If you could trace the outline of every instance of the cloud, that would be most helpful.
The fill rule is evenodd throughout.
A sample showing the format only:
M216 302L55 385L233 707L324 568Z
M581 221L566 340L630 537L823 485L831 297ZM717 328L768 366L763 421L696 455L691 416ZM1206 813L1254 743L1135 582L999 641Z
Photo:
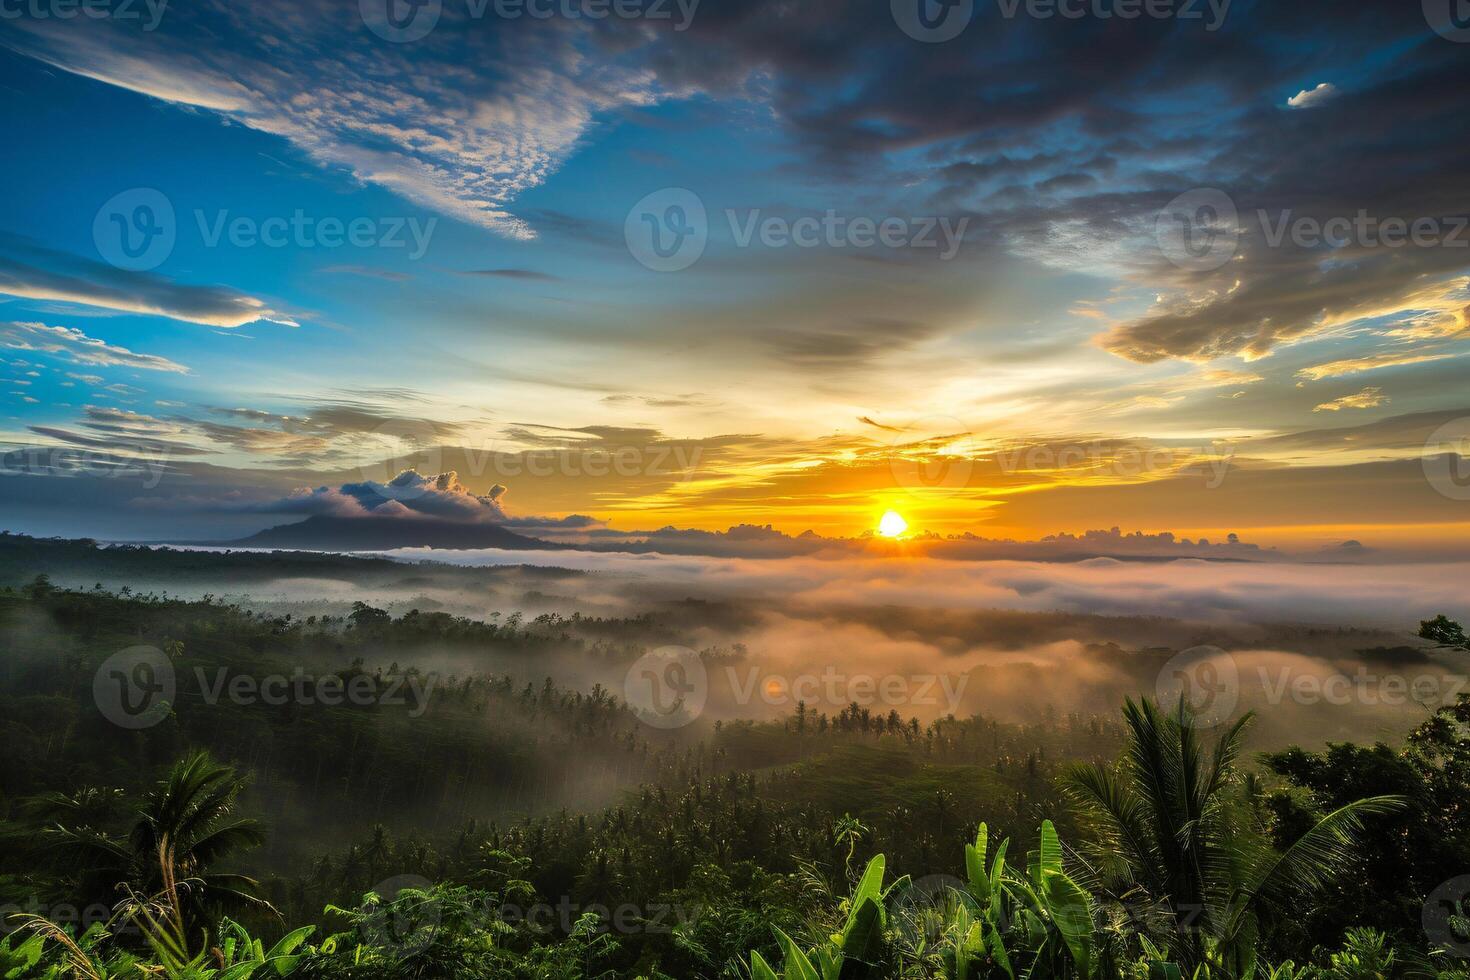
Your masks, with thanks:
M506 515L501 502L506 493L505 486L496 485L485 494L475 494L463 485L454 471L425 476L413 470L405 470L386 483L369 480L340 486L293 490L287 497L261 504L244 505L253 512L340 516L345 517L402 518L427 517L471 523L505 523Z
M1336 86L1331 83L1324 82L1318 84L1315 88L1308 90L1303 90L1287 100L1287 105L1292 108L1303 109L1320 106L1335 98L1340 94Z
M0 324L0 344L9 348L59 354L74 363L97 366L115 366L161 372L187 374L190 370L183 365L160 356L139 353L87 336L81 329L46 325L34 322L9 322ZM103 379L93 375L68 374L73 378L99 385Z
M1244 261L1230 263L1218 274L1196 277L1163 294L1151 313L1113 328L1097 339L1105 350L1144 365L1172 358L1200 362L1233 355L1252 362L1269 356L1277 347L1329 336L1356 324L1402 313L1430 310L1447 316L1464 305L1462 279L1443 279L1426 286L1424 280L1458 268L1463 257L1447 249L1392 250L1380 247L1354 246L1335 263L1326 263L1318 250L1286 243L1269 247L1265 227L1250 224L1238 248ZM1313 219L1319 222L1354 213L1359 206L1344 202L1339 214ZM1392 329L1380 329L1383 336L1393 336Z
M330 266L321 270L323 274L346 274L369 278L376 278L391 282L405 282L413 279L411 275L396 271L352 264Z
M208 450L171 440L158 439L139 434L89 435L53 426L32 425L28 428L33 433L75 446L122 452L146 457L197 456L208 454Z
M123 383L117 382L111 384L105 385L102 390L116 395L125 396L136 396L144 393L143 389Z
M1338 360L1300 369L1297 373L1298 377L1311 382L1387 368L1412 365L1448 359L1460 355L1448 353L1416 353L1401 351L1374 354Z
M495 268L497 269L464 270L460 275L510 279L515 280L545 282L559 281L560 277L534 270L511 268Z
M1225 541L1192 540L1167 532L1152 534L1140 532L1124 533L1114 528L1076 534L1060 533L1029 541L988 538L970 533L955 535L917 534L905 540L899 553L912 557L925 557L954 561L1074 561L1099 557L1138 558L1191 558L1237 560L1277 560L1280 555L1243 542L1231 533ZM772 559L815 557L844 560L896 554L894 545L869 533L857 538L825 537L809 531L793 537L768 525L738 525L721 532L670 527L649 531L618 531L599 527L574 535L562 535L556 540L579 542L586 550L678 555Z
M1334 412L1344 409L1365 409L1378 407L1388 403L1390 399L1383 394L1382 387L1365 387L1357 394L1345 395L1331 401L1316 405L1315 412L1330 411Z
M1217 387L1255 384L1265 380L1262 376L1254 372L1224 369L1213 369L1200 372L1186 379L1180 384L1184 386Z
M1350 247L1333 251L1270 245L1255 218L1258 209L1321 221L1359 213L1433 217L1462 213L1463 112L1451 94L1470 82L1470 68L1447 46L1434 46L1416 9L1362 8L1330 23L1325 47L1316 21L1333 17L1331 4L1310 0L1291 9L1252 6L1252 32L1189 35L1157 21L1120 34L1099 23L1016 20L1004 32L970 29L941 47L891 44L892 17L880 6L857 15L838 4L814 3L795 11L775 0L737 0L699 18L678 50L657 50L659 78L766 100L810 159L803 170L916 214L920 206L971 217L971 235L1049 269L1083 273L1159 299L1144 312L1115 317L1100 346L1130 361L1261 359L1282 346L1329 335L1389 314L1464 309L1462 249ZM1226 188L1245 226L1235 259L1212 273L1175 268L1161 256L1155 225L1164 204L1193 187ZM772 337L774 349L823 369L865 363L870 355L841 330L819 326ZM1354 99L1329 99L1331 83L1308 100L1313 110L1280 112L1283 88L1376 58L1382 69L1354 87ZM1155 100L1159 76L1213 111L1190 118ZM938 317L932 300L911 319L936 323L936 337L973 328L975 317ZM1383 143L1415 147L1412 162L1374 152ZM952 90L1005 93L1004 97L956 100L933 95ZM1028 79L1025 93L1012 90L1017 77Z
M201 420L187 420L193 430L215 442L249 454L278 454L305 459L324 453L330 446L329 440L316 436L302 435L270 428L232 426Z
M708 407L711 403L700 393L691 393L665 396L649 395L636 395L625 393L603 396L601 403L612 406L634 405L649 408Z
M1119 561L1106 558L1060 563L1033 560L957 562L917 556L898 561L880 554L846 555L839 562L815 555L780 561L724 556L650 556L579 552L403 551L400 556L473 566L528 563L638 577L641 598L752 599L785 615L821 616L838 611L847 623L866 623L899 635L912 631L978 645L1022 649L1077 627L1068 617L1081 615L1101 618L1142 617L1170 635L1138 636L1139 623L1112 623L1144 644L1196 645L1190 634L1206 621L1226 630L1241 629L1234 639L1258 638L1261 623L1381 624L1399 630L1460 602L1453 576L1462 575L1466 562L1394 565L1392 575L1375 565L1302 562L1214 562L1185 558L1167 561ZM997 616L996 610L1036 611L1043 618ZM962 623L970 613L986 622Z
M434 32L410 44L391 44L373 35L355 4L261 0L246 5L206 0L171 10L154 31L135 30L119 20L79 22L22 18L7 43L58 68L184 106L208 110L285 139L323 166L346 168L359 180L381 186L418 205L514 238L533 238L534 230L508 210L520 194L541 184L578 144L600 115L655 101L653 76L618 59L592 56L595 26L585 22L469 17L461 5L447 4Z
M331 436L347 434L377 434L399 438L413 438L426 442L452 439L461 433L463 427L456 423L420 417L410 417L382 410L375 406L362 403L351 404L338 401L318 404L310 408L299 424L307 430Z
M100 450L110 450L153 459L167 459L171 457L196 457L210 455L214 451L190 441L194 435L188 427L175 421L111 406L86 405L77 424L88 432L82 433L54 426L30 426L32 432L67 444Z
M318 403L296 416L246 407L209 407L209 413L227 418L229 423L180 413L161 418L133 416L133 424L150 424L157 430L148 434L192 442L196 453L231 451L253 457L267 457L263 462L271 467L340 465L348 461L379 460L428 447L462 432L457 423L407 416L388 411L368 401ZM103 385L103 377L71 373L67 376L98 387L92 397L105 398L104 391L129 399L142 393L141 388L120 384ZM94 406L87 407L79 424L96 429L103 420ZM398 401L408 400L405 391L360 392ZM71 435L67 429L51 427L37 433L64 440ZM161 407L182 408L181 402L159 401ZM367 471L381 471L381 463ZM397 474L399 466L386 471Z
M941 331L931 324L881 317L861 317L839 328L802 330L772 329L757 334L756 338L775 358L822 370L837 370L868 366L939 335Z
M53 268L44 268L0 254L0 293L28 299L71 303L126 313L162 316L182 321L221 328L232 328L264 320L295 327L297 323L287 315L272 310L265 302L224 286L198 286L181 284L152 273L128 271L88 259L47 249L27 248L35 257ZM14 238L0 237L0 246L16 247L21 244Z
M1411 458L1416 464L1431 433L1452 422L1470 416L1470 405L1455 408L1392 416L1360 424L1306 429L1293 432L1242 440L1234 446L1239 455L1268 459L1279 457L1299 459L1305 456L1325 462L1342 458L1350 451L1370 452L1381 458L1397 456ZM1282 472L1281 477L1290 478L1290 472Z

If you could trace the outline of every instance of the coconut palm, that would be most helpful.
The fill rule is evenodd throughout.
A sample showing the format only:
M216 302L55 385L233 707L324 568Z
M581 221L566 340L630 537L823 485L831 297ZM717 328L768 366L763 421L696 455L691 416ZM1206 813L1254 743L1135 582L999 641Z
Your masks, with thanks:
M116 836L91 826L59 825L47 834L51 843L69 852L89 878L102 882L109 888L123 883L139 894L152 895L163 889L167 881L185 882L190 904L196 911L206 905L237 907L243 905L269 906L259 896L258 882L246 876L212 870L219 862L233 854L259 845L265 840L262 825L254 819L241 817L236 814L237 798L246 783L233 767L217 762L201 750L176 763L159 786L142 801L126 834Z
M1169 714L1147 699L1137 703L1129 698L1124 709L1129 741L1120 768L1081 764L1070 771L1070 787L1094 826L1095 890L1127 911L1137 931L1163 941L1189 974L1199 966L1207 974L1247 976L1253 964L1259 914L1264 910L1283 911L1345 870L1350 852L1362 834L1362 818L1395 810L1403 802L1397 797L1380 796L1356 801L1325 816L1283 851L1274 849L1253 818L1236 765L1251 716L1247 714L1223 730L1213 747L1206 747L1185 703Z

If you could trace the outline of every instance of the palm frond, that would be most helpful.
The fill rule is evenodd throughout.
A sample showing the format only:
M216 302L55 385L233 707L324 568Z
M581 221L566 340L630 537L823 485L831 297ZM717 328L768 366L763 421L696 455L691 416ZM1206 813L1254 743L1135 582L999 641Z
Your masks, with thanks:
M1251 879L1244 882L1242 890L1247 896L1260 896L1268 900L1288 897L1319 890L1351 859L1353 850L1361 840L1364 818L1392 813L1404 807L1408 801L1399 796L1378 796L1359 800L1341 807L1324 817L1283 852L1259 866Z

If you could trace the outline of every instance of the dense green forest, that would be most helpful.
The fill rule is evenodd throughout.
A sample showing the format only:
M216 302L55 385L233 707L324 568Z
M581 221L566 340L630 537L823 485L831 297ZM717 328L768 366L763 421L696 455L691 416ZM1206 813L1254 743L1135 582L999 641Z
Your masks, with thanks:
M89 586L86 543L73 564L48 563L62 587L6 549L0 597L0 853L0 902L6 916L0 976L11 977L873 977L1322 978L1461 977L1470 934L1459 903L1470 890L1470 698L1436 710L1389 744L1306 745L1253 755L1244 748L1250 717L1208 729L1182 708L1133 698L1109 714L1050 712L1025 725L983 717L921 719L853 704L828 713L799 706L775 721L705 720L671 731L647 725L605 684L568 685L541 670L550 658L589 665L589 678L625 670L660 632L655 620L554 614L480 619L358 602L340 615L264 611L185 587L169 598L161 581L227 575L236 556L120 551ZM96 685L119 650L158 650L175 685L148 725L117 724ZM1463 650L1464 632L1445 619L1422 625L1425 640ZM293 574L254 554L238 560L242 582ZM357 558L362 574L402 579L403 565ZM291 697L265 697L261 676L287 678ZM115 586L135 561L153 590ZM490 583L524 571L476 570ZM331 563L328 555L280 560Z

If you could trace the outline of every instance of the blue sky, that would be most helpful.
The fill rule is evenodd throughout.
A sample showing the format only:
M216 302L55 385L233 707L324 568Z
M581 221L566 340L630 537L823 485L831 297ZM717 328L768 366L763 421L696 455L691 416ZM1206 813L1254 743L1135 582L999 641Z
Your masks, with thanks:
M240 8L198 0L165 8L155 30L131 17L59 20L45 4L0 22L0 161L8 178L0 218L0 436L14 452L51 454L2 482L26 528L145 537L171 521L207 536L265 524L273 502L296 487L339 484L388 458L428 467L449 447L498 454L700 446L705 468L694 478L590 481L563 473L511 482L490 471L460 474L477 493L504 482L525 512L715 527L742 521L852 533L896 493L935 527L1025 534L1106 524L1115 493L1171 479L1221 446L1261 469L1413 462L1439 428L1464 415L1468 250L1446 241L1396 248L1356 240L1337 248L1266 241L1264 220L1355 216L1432 220L1443 238L1466 208L1463 91L1470 49L1399 6L1232 4L1217 31L1186 20L1005 18L987 3L954 39L930 44L906 36L891 10L737 0L696 8L686 31L658 18L502 20L445 0L433 32L402 44L382 39L353 5L263 2ZM1146 474L1055 473L918 495L882 476L894 445L979 459L1003 446L1062 444L1164 446L1174 455ZM1229 256L1209 268L1182 268L1157 230L1160 214L1205 188L1223 192L1236 212ZM157 192L173 213L171 250L146 269L131 268L97 237ZM697 260L658 272L627 229L665 220L676 188L703 206ZM1462 521L1418 478L1335 518L1332 526ZM76 454L133 456L166 453L153 487L77 471ZM1097 486L1096 505L1059 507L1050 529L1017 494ZM1152 529L1208 526L1210 506L1180 490ZM301 216L314 230L273 248L253 236ZM332 221L362 229L359 243L327 247L317 229ZM790 244L802 221L845 229L809 247ZM853 228L892 221L894 243L873 245ZM1298 530L1311 524L1308 508L1261 523ZM739 240L768 221L777 237Z

